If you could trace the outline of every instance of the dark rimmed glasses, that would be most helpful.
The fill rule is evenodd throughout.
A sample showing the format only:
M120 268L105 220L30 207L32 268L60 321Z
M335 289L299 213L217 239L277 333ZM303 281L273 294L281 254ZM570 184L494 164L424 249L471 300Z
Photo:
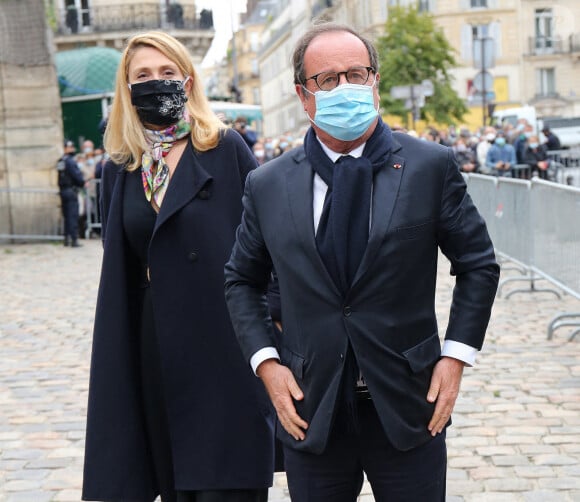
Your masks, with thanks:
M373 67L364 67L354 67L342 72L322 72L305 79L304 84L309 80L314 80L319 89L325 91L329 91L335 88L339 85L341 75L345 75L347 82L351 84L363 85L366 84L371 73L375 71Z

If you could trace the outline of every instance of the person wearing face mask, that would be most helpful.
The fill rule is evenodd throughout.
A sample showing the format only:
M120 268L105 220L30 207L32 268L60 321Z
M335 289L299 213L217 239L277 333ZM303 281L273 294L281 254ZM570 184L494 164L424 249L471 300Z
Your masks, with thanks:
M511 167L517 163L515 151L514 147L511 144L507 143L505 135L502 131L499 131L492 145L489 149L486 155L486 165L492 175L502 177L511 175Z
M471 149L467 144L467 139L463 136L457 137L457 139L453 148L456 158L462 172L477 172L477 164L476 155L473 149Z
M85 233L88 224L97 220L97 207L98 203L97 199L96 186L94 182L96 165L97 161L93 141L89 140L85 140L81 145L81 154L80 152L78 163L85 180L85 185L83 190L79 191L79 202L80 212L79 227L81 230L81 235Z
M524 155L523 161L530 166L532 175L536 175L542 179L548 179L548 172L550 165L550 161L547 152L547 148L545 144L540 144L538 136L532 135L529 139Z
M253 146L252 150L257 161L260 165L264 163L266 159L265 158L266 153L265 150L264 144L261 140L257 140L255 144Z
M262 385L245 362L231 326L223 294L223 268L231 250L242 211L241 198L246 177L258 164L240 135L225 126L211 110L187 49L171 35L155 31L131 37L122 55L117 75L115 94L103 142L109 158L102 170L102 234L104 252L95 318L90 376L82 500L151 502L160 496L162 502L266 502L274 471L274 412Z
M246 180L243 217L225 273L225 293L230 315L247 362L263 382L278 414L277 437L283 444L288 486L292 501L356 502L366 472L376 501L445 501L446 466L445 432L457 397L464 366L473 366L476 353L481 349L500 273L486 226L471 199L451 148L439 144L421 141L402 132L392 132L379 115L379 75L377 48L352 28L331 22L312 25L297 42L293 57L295 91L311 125L302 144L251 172ZM449 258L456 281L445 340L441 348L433 306L439 249ZM276 335L266 301L268 280L273 268L278 276L281 336Z

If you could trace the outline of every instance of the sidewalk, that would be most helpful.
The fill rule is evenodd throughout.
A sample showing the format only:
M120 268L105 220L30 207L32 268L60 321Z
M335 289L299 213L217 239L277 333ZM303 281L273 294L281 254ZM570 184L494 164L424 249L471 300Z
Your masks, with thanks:
M0 246L0 502L80 501L85 422L92 324L102 250L99 240L89 240L82 248L73 249L54 244ZM580 311L580 302L566 295L560 300L550 293L520 293L507 299L497 298L486 342L475 368L466 368L461 391L453 418L454 424L448 431L449 460L447 493L449 502L536 502L580 501L580 336L569 343L566 328L556 331L553 341L546 341L546 330L549 320L560 311ZM437 309L442 333L446 323L452 287L448 264L443 261L440 271ZM289 502L284 475L278 475L270 492L270 501ZM360 502L374 501L369 487L365 484Z

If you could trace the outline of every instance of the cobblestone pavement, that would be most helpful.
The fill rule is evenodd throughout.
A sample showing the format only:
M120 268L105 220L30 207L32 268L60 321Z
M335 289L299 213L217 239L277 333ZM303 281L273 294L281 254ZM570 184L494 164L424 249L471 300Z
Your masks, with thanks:
M448 502L580 501L580 337L569 342L567 328L557 331L552 341L546 339L547 324L554 315L562 311L580 312L580 302L567 295L560 300L552 293L519 293L505 300L505 294L517 285L510 283L496 302L485 346L475 368L466 370L449 437ZM53 244L0 245L0 501L80 501L80 494L92 321L102 252L99 240L90 240L77 250ZM437 310L443 332L450 300L452 282L448 275L448 265L443 263L440 269ZM269 500L277 502L289 502L284 475L277 475ZM374 499L366 483L359 501L370 502Z

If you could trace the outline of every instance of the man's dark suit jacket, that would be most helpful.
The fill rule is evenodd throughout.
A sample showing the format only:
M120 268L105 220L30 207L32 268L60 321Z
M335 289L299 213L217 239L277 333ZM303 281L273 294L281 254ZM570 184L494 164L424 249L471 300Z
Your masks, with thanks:
M313 170L302 148L295 149L251 172L245 185L244 212L230 260L226 265L226 297L232 321L246 359L263 347L277 346L283 364L290 368L305 396L296 406L298 414L310 424L304 441L295 441L278 423L278 436L285 444L297 449L317 453L325 449L335 408L349 339L388 438L399 450L408 450L431 439L427 427L435 406L425 399L433 369L442 354L434 305L438 248L448 257L456 280L447 331L444 337L481 349L499 277L499 270L485 224L466 191L466 185L450 148L423 141L395 132L392 152L386 164L374 177L370 236L367 249L350 290L343 298L325 267L316 247L313 219ZM277 340L272 329L263 292L273 265L278 275L282 310L283 335Z

